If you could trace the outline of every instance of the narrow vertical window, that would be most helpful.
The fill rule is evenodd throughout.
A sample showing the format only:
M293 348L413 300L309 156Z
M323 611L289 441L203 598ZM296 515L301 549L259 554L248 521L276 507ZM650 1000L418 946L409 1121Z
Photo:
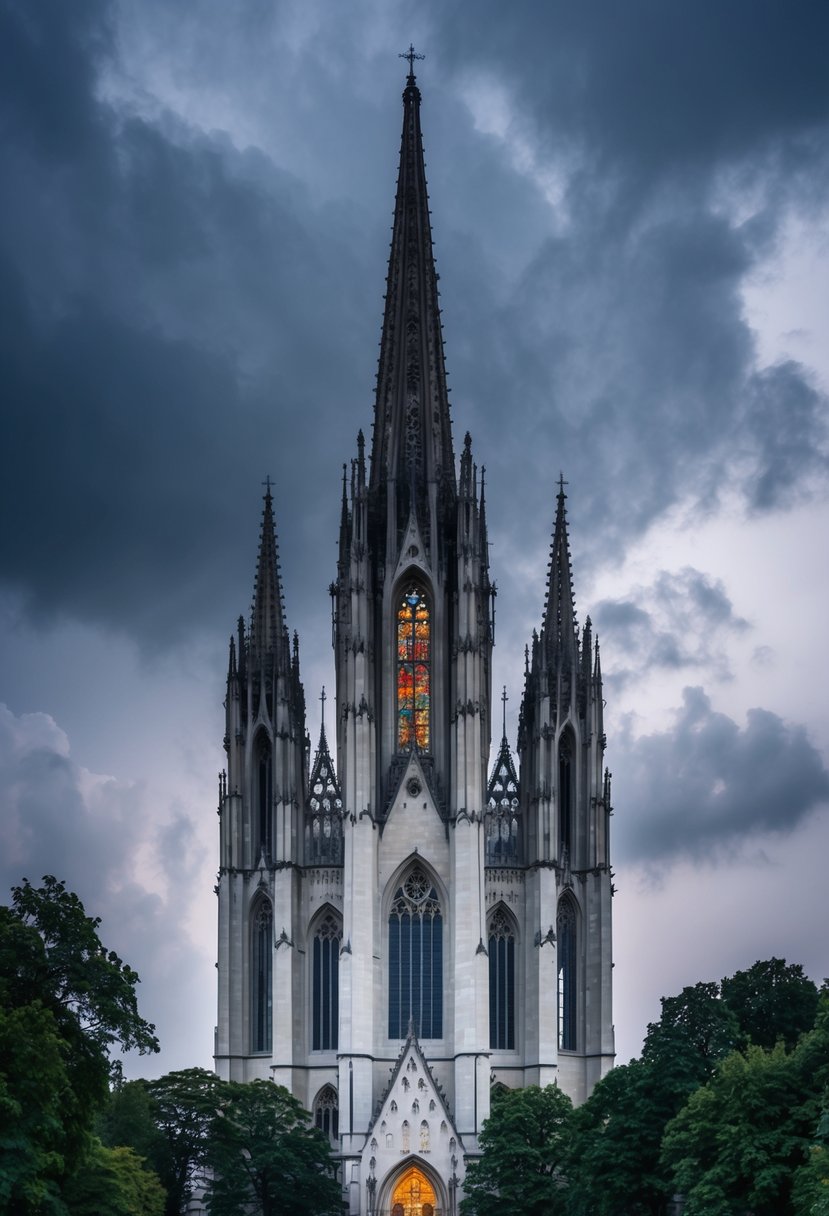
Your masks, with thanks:
M498 908L490 921L488 950L489 962L490 1048L497 1050L513 1050L515 1046L515 935L511 923L503 909Z
M342 931L339 922L332 913L323 918L314 935L312 949L312 1050L336 1050L338 1043L338 963Z
M577 931L576 912L571 899L565 896L559 903L557 918L557 944L558 1042L559 1049L576 1051L577 1043L576 1026L577 1004Z
M561 855L566 850L569 856L572 846L572 813L573 791L573 752L571 739L569 732L562 736L559 745L559 842Z
M326 1136L333 1147L337 1147L339 1138L338 1117L338 1096L336 1090L330 1085L325 1085L314 1102L314 1124Z
M416 866L395 894L389 919L389 1038L406 1038L410 1019L418 1036L423 1039L442 1038L442 992L443 974L441 910L436 890L423 870Z
M271 858L273 850L273 798L272 775L272 757L270 745L263 731L257 737L254 778L255 784L256 827L259 851L264 853L267 859Z
M400 750L418 749L428 751L430 744L431 673L431 622L429 610L424 593L415 585L408 587L399 604L397 615L397 694L398 716L397 742Z
M252 1050L258 1053L272 1050L272 964L273 954L272 931L272 910L267 900L261 899L254 909L251 927L251 986Z

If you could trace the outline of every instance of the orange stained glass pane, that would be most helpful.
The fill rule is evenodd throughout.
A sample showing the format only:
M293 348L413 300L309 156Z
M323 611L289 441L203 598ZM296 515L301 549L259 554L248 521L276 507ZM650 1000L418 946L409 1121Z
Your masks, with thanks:
M392 1197L392 1210L396 1209L397 1205L401 1205L403 1216L424 1216L423 1207L426 1203L433 1207L437 1204L437 1196L434 1188L424 1173L416 1167L412 1167L404 1175L395 1187Z
M430 672L429 668L431 627L428 605L422 592L414 587L409 587L398 608L397 639L398 672L397 691L398 726L397 730L398 746L403 749L414 744L420 748L428 748L430 709Z

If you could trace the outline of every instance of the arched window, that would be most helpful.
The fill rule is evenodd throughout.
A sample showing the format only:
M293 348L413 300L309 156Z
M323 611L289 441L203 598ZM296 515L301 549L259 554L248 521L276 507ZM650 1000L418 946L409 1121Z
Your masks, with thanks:
M389 918L389 1038L400 1039L407 1036L410 1018L420 1039L442 1038L442 989L443 983L442 918L439 900L433 883L421 867L415 865L395 894Z
M559 836L560 856L566 850L569 857L572 845L573 785L573 764L574 752L572 738L569 730L562 735L559 744L558 788L559 802Z
M340 923L332 912L324 917L315 930L312 946L312 1050L336 1050L338 1043L338 963L342 931Z
M258 847L258 852L264 852L266 858L270 860L273 850L273 816L272 755L270 743L264 731L260 730L256 740L254 752L254 791L255 819Z
M498 907L490 921L488 949L489 957L489 986L490 1048L497 1050L513 1050L515 1046L515 935L512 923L502 907Z
M266 1052L272 1050L272 975L273 951L272 909L267 899L261 898L254 907L251 920L251 1039L253 1052Z
M571 898L565 895L559 903L557 917L557 945L558 1047L564 1050L577 1050L577 913Z
M428 750L430 746L431 675L431 616L424 592L416 584L410 584L399 602L397 613L397 745L399 750Z
M338 1117L338 1094L332 1085L326 1085L318 1094L313 1106L314 1124L328 1139L332 1146L337 1146L339 1138Z

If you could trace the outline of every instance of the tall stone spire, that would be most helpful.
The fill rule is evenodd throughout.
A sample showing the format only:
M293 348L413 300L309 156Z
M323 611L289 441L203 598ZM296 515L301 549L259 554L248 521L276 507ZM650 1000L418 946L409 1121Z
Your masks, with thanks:
M413 72L413 58L409 56L410 70L403 96L403 127L376 396L370 483L373 492L390 480L398 484L397 501L407 514L413 487L423 502L426 484L434 483L442 493L455 494L454 462L436 274L434 261L420 121L420 94Z
M269 478L266 483L259 552L251 618L250 649L251 664L254 668L269 660L273 661L277 671L285 673L290 665L290 654L287 628L284 619L284 610L277 544L273 511L273 501Z
M565 503L564 478L560 475L556 517L550 553L547 590L542 632L548 651L549 659L559 654L576 654L578 647L570 551Z

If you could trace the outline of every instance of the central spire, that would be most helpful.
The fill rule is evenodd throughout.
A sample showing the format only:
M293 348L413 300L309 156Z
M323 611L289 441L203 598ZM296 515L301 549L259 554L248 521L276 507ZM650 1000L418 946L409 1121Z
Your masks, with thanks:
M410 68L403 96L403 130L378 375L371 468L371 490L395 481L399 504L404 498L424 501L428 484L454 497L455 473L444 358L420 122L420 96L413 70L415 54L412 48L406 55Z

